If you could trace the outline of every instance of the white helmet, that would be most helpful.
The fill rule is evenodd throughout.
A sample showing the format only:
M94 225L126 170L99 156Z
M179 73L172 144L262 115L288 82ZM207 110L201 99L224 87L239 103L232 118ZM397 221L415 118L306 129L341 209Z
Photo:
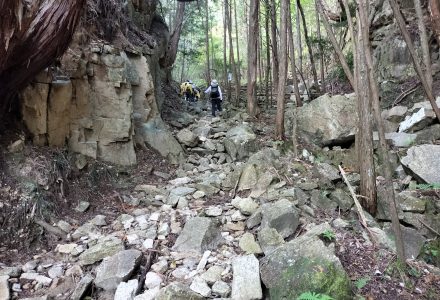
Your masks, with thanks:
M218 84L217 80L215 79L214 78L211 82L212 87L213 86L217 86Z

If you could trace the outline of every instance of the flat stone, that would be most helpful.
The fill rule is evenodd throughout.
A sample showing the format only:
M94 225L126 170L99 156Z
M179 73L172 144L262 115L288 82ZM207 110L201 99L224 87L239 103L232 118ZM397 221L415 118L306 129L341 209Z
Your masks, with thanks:
M190 272L188 268L186 267L179 267L177 268L171 272L172 276L177 279L184 279Z
M132 273L139 265L141 261L142 257L142 252L135 250L124 250L119 252L114 255L103 260L96 270L96 274L95 285L106 290L114 290L118 287L119 283L126 280L130 277Z
M104 258L113 255L118 252L124 249L123 243L120 239L113 236L108 236L98 240L97 244L91 247L85 251L79 256L80 264L85 265L90 265L102 260Z
M216 265L211 267L206 271L206 272L201 275L201 278L205 280L208 284L213 284L217 281L221 280L221 276L224 270L225 269L221 267Z
M99 234L99 230L94 224L88 223L86 223L76 229L72 235L73 240L77 240L81 238L82 237L86 236Z
M205 280L198 276L196 276L193 281L191 285L190 284L190 289L195 292L203 296L203 297L207 297L211 294L211 290Z
M425 145L414 146L408 149L406 156L401 159L402 165L408 169L420 180L427 183L432 184L440 184L440 172L437 171L440 170L440 145L431 145L427 144Z
M245 198L235 197L231 202L231 204L235 207L240 210L240 212L244 215L251 215L256 212L259 206L260 205L250 198Z
M265 254L266 255L267 255L281 245L285 243L285 242L282 236L278 233L276 229L268 227L266 227L261 229L258 233L258 238L259 244Z
M67 222L63 220L61 220L57 223L57 227L58 227L63 231L67 233L68 233L72 230L72 226Z
M0 276L6 276L4 275L11 277L19 277L22 272L22 269L19 267L5 267L0 270Z
M160 290L158 296L157 294L156 300L201 300L205 298L203 297L197 293L193 292L189 287L181 283L177 282L173 282Z
M91 221L91 223L97 226L106 226L107 224L106 220L106 216L102 215L96 215Z
M406 113L407 113L408 109L406 106L395 106L390 109L391 110L383 111L382 113L382 117L387 120L393 122L399 122L403 120Z
M64 273L64 270L62 266L53 266L48 270L48 274L50 278L54 279L58 277L62 277Z
M239 246L242 250L248 254L259 254L263 253L263 252L260 246L255 240L254 236L252 233L246 232L248 233L243 234L239 241Z
M199 199L205 197L206 193L203 191L197 191L192 195L194 199Z
M80 203L78 205L75 209L76 211L81 212L81 213L86 211L90 206L90 203L86 201L80 201Z
M212 291L213 295L218 296L224 298L228 297L231 291L231 289L229 285L225 282L221 281L216 281L213 285L212 287Z
M152 289L156 287L159 287L163 281L162 277L156 273L154 272L148 272L146 275L145 281L145 285L148 289Z
M2 275L1 277L0 275L0 300L9 300L10 298L9 281L8 283L9 278L10 277L6 275Z
M137 295L135 298L134 296L134 300L154 300L158 294L160 290L160 288L158 287L155 288L150 290L145 291L143 294Z
M138 286L138 281L135 279L131 280L127 281L129 282L121 282L118 286L115 293L114 298L114 300L130 300L134 299Z
M389 133L385 133L385 138L391 146L398 147L409 147L414 144L414 143L417 139L417 134L413 134L402 132L391 132ZM379 137L378 132L373 132L373 141L379 141Z
M83 299L84 296L91 285L94 279L91 275L87 274L83 277L82 277L78 284L76 286L74 290L70 299L73 300L79 300Z
M282 199L272 203L268 203L263 205L261 210L262 212L262 219L261 224L262 228L266 227L275 228L279 233L279 234L285 238L289 236L294 233L297 228L299 224L299 216L298 212L294 207L292 203L286 199Z
M426 208L427 200L425 199L418 198L415 194L409 191L403 191L396 195L397 204L398 203L400 204L400 208L405 212L407 212L424 213Z
M205 209L205 212L206 216L211 217L216 217L221 216L223 211L221 207L215 206L210 206Z
M399 128L399 132L413 132L422 129L428 125L432 123L435 118L435 115L432 109L421 108L415 113L402 122L400 124Z
M341 180L341 176L338 169L335 167L327 163L318 163L315 168L316 168L318 174L322 177L331 181L332 182L336 182Z
M172 249L176 251L186 252L187 251L193 251L201 253L209 249L216 249L221 241L221 237L218 224L216 220L210 218L200 217L196 217L187 221L181 233L177 239Z
M245 256L237 257L232 260L233 277L232 286L232 293L231 298L234 299L247 300L258 299L262 299L263 296L262 291L260 279L260 273L259 262L257 258L253 255L249 255Z
M152 249L154 245L154 240L152 239L146 239L143 243L142 245L143 249L147 250L148 249Z
M168 268L168 264L167 260L163 259L161 260L159 260L159 261L152 265L151 270L153 270L155 272L162 274L166 272Z

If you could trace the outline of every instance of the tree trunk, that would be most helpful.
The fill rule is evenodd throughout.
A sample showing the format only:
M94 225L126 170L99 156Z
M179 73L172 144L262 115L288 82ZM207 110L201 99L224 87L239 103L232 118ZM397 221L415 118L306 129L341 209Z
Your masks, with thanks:
M9 108L18 91L23 88L41 71L48 67L54 60L62 55L67 48L70 42L84 6L86 0L60 0L55 2L48 0L39 0L26 4L22 1L0 1L0 10L1 14L0 21L0 120Z
M429 7L431 18L431 23L434 34L439 45L440 45L440 1L438 0L428 0L429 2Z
M298 57L299 71L302 75L303 71L303 64L302 59L303 61L302 52L302 47L301 30L301 26L300 15L297 1L295 1L295 10L296 22L296 26L297 42L299 51L298 52Z
M317 0L317 5L319 12L322 16L322 20L327 33L327 35L330 40L339 60L346 76L350 83L353 88L354 88L354 79L352 73L342 52L332 30L330 25L324 12L324 9L321 0Z
M185 64L186 58L185 60L186 52L186 41L184 38L183 43L182 60L182 67L180 79L181 84L184 80L184 74Z
M240 85L238 81L237 67L236 66L234 55L233 41L232 34L232 14L230 5L229 0L225 0L225 8L227 9L228 21L229 42L230 48L230 52L231 66L233 73L236 87L235 88L236 93L235 96L235 103L238 107L239 101L239 99Z
M236 0L232 0L234 1L234 8L235 26L236 39L237 57L237 66L238 78L238 82L241 88L241 69L240 52L239 41L238 28L237 17L237 13Z
M227 97L228 94L230 89L228 87L228 76L227 57L227 17L226 12L224 6L223 8L223 17L224 15L223 22L223 56L224 76L224 87L226 87L225 96Z
M175 27L170 35L170 39L168 45L167 50L164 57L161 61L161 66L164 68L171 68L175 62L177 56L178 46L182 29L185 10L185 2L179 2L176 13L175 23Z
M270 21L269 23L270 9L270 5L269 1L265 1L265 13L266 11L265 18L265 28L266 48L266 61L267 59L265 82L266 105L269 105L270 101L269 100L270 95L269 88L270 74L271 70L270 63L270 44L269 29Z
M385 131L379 103L379 91L376 79L375 78L371 46L369 39L369 26L367 14L368 8L365 0L361 0L359 6L358 6L360 18L360 29L362 30L363 42L362 46L359 50L365 52L365 60L368 76L370 96L372 100L372 105L375 119L379 134L379 149L381 162L382 160L385 168L385 179L384 186L387 202L389 206L396 243L397 253L400 260L404 262L405 258L404 249L397 208L394 191L392 177L393 172L391 166L388 146L385 137Z
M276 8L276 4L275 0L267 0L271 2L270 3L271 28L272 54L272 66L273 64L272 72L272 76L273 86L274 88L278 86L279 66L278 50L277 33Z
M427 84L429 89L432 90L432 84L433 80L432 75L431 61L430 57L429 44L428 40L422 12L421 0L414 0L414 5L416 12L418 23L418 27L420 34L420 41L422 49L423 59L424 65L424 69L426 76Z
M319 42L320 60L320 70L321 86L322 92L326 93L325 92L326 87L325 82L324 63L324 56L322 44L321 28L320 21L319 13L316 13L317 31L317 37ZM319 8L318 7L318 1L320 0L315 0L315 9Z
M248 80L247 89L247 104L248 112L251 117L256 117L259 112L256 96L256 88L257 66L257 56L259 33L259 9L260 1L251 1L249 9L249 19L248 42L248 75L247 82Z
M276 126L276 135L277 139L284 140L284 120L285 100L285 96L286 76L288 63L287 60L287 24L288 4L289 0L281 0L280 19L280 37L279 56L280 60L279 71L279 78L277 92L277 103Z
M414 68L421 82L425 92L429 100L438 120L440 121L440 111L435 101L432 89L430 89L425 74L424 74L417 57L414 46L406 26L405 22L401 13L400 8L396 0L389 0L390 5L393 11L394 16L396 20L409 51L413 62Z
M208 0L205 0L205 11L206 15L205 22L205 34L206 54L206 61L207 65L206 74L207 85L209 85L211 80L210 70L211 70L210 56L209 41L209 9Z
M303 24L305 40L307 45L311 67L311 69L314 81L318 88L319 90L317 74L314 60L311 42L308 33L306 21L304 13L300 0L296 0L301 16Z

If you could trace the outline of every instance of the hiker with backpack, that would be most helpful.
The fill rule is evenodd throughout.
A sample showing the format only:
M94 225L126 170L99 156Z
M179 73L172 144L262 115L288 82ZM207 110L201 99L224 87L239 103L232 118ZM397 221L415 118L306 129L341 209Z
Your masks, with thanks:
M220 113L222 111L221 104L223 99L221 89L219 85L218 84L217 80L213 79L211 82L210 86L206 89L204 93L209 94L210 100L211 98L212 110L212 116L215 117L215 113L217 109Z
M186 81L182 83L180 89L181 87L180 94L181 96L185 96L185 100L189 102L194 102L195 100L195 94L193 89L193 85L191 81L189 80Z

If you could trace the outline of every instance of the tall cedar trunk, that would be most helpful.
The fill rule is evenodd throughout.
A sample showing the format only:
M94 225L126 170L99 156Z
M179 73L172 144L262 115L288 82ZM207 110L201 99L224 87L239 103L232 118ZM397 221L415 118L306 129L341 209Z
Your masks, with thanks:
M266 66L265 87L266 105L268 106L270 102L269 98L270 96L269 88L270 76L271 69L270 64L270 49L269 44L270 46L269 28L270 22L269 23L270 9L270 5L269 1L265 1L265 29L266 49L266 58L267 62Z
M365 0L361 0L358 7L362 32L362 39L363 43L361 49L358 50L365 52L365 60L368 76L370 96L372 100L372 107L379 134L379 150L380 158L384 165L385 176L384 189L392 221L393 229L395 236L397 252L398 256L401 261L405 260L404 248L403 243L394 191L392 177L393 172L391 166L388 146L385 137L385 131L379 103L379 91L377 82L375 78L371 47L369 39L369 26L367 14L368 8Z
M432 91L432 83L433 81L430 55L428 39L424 22L422 8L421 4L421 0L414 0L414 5L418 21L418 26L420 34L420 41L422 49L424 68L426 76L428 87Z
M292 28L292 24L291 9L290 5L288 5L288 14L287 18L288 24L288 39L290 51L291 65L292 74L294 89L294 91L296 102L293 106L293 111L292 130L291 135L293 151L295 158L298 154L298 150L297 129L297 107L302 106L302 103L299 90L298 83L296 68L295 48L294 44L294 40Z
M314 81L317 86L318 81L316 69L313 54L311 42L309 37L308 32L306 21L303 9L301 5L300 0L296 0L299 11L300 12L303 24L304 35L308 50L311 67L311 69Z
M431 19L431 23L434 34L439 45L440 45L440 0L428 0L429 2L429 7Z
M324 63L324 56L322 42L320 18L319 13L316 13L317 31L317 37L319 42L320 62L320 75L322 92L326 93L325 92L326 87L325 82ZM316 3L320 0L315 0L315 9L317 9L318 3Z
M299 49L298 54L298 59L299 71L302 75L303 71L303 64L302 47L301 28L300 14L299 12L298 3L299 2L295 1L295 6L296 26L296 30L298 49Z
M211 79L210 71L211 69L210 59L209 38L209 5L208 0L205 0L205 17L206 15L205 22L205 34L206 54L206 65L207 63L206 76L207 83L209 86Z
M322 16L322 20L327 33L327 35L330 40L339 60L346 76L350 83L353 88L354 88L354 79L351 71L344 56L340 47L335 37L330 25L324 12L324 9L321 0L317 0L317 5L319 12Z
M234 8L235 26L236 41L237 57L237 63L238 81L240 88L241 86L241 65L240 56L239 37L238 32L237 13L236 0L232 0L234 1ZM240 89L241 91L241 88Z
M411 56L414 68L421 82L425 92L429 100L438 120L440 121L440 111L435 101L432 89L430 89L425 75L421 67L416 54L414 45L412 41L404 20L398 3L394 0L389 0L390 5L393 11L394 16L400 29L402 35L405 41Z
M164 68L171 68L175 62L177 56L178 46L180 38L183 25L184 14L185 10L185 2L179 2L177 8L175 22L175 26L171 34L167 49L165 56L161 61L161 66Z
M271 25L272 57L272 82L274 88L278 86L279 66L278 50L277 33L276 9L276 4L275 0L266 0L270 2L270 7Z
M227 16L224 7L223 8L223 55L224 77L224 87L226 87L226 93L225 94L227 98L227 93L229 93L228 82L228 76L227 57Z
M248 21L249 19L248 42L248 59L247 82L248 80L247 89L247 104L248 112L251 117L257 116L259 112L256 96L257 62L257 56L259 33L259 11L260 1L251 1L250 4Z
M236 65L234 55L233 41L232 34L232 13L230 9L231 7L230 8L229 0L225 0L225 4L226 14L228 16L227 21L228 30L229 34L229 40L230 54L231 66L235 82L235 92L236 90L235 99L235 104L238 105L239 101L239 94L240 86L238 82L238 78Z
M180 82L183 82L184 80L184 73L185 65L186 57L185 59L186 53L186 41L184 38L183 43L182 60L182 67L181 71Z
M38 0L28 4L23 1L0 1L0 117L2 119L19 90L25 87L38 73L46 68L57 58L61 56L68 47L86 1L82 0L60 0L55 2L48 0Z
M377 207L376 206L376 194L375 173L373 155L372 119L371 118L371 104L368 89L369 91L369 82L366 68L365 55L364 51L359 47L356 53L356 59L358 75L357 78L358 94L357 92L359 122L358 133L356 137L357 143L358 158L360 170L360 193L363 197L359 199L362 205L370 214L375 215ZM361 30L358 27L358 45L363 45Z
M279 140L284 139L284 120L285 100L285 96L286 76L288 63L287 60L287 25L288 4L289 0L281 0L280 19L280 37L279 56L280 60L279 71L279 78L277 90L277 103L276 126L276 135Z

